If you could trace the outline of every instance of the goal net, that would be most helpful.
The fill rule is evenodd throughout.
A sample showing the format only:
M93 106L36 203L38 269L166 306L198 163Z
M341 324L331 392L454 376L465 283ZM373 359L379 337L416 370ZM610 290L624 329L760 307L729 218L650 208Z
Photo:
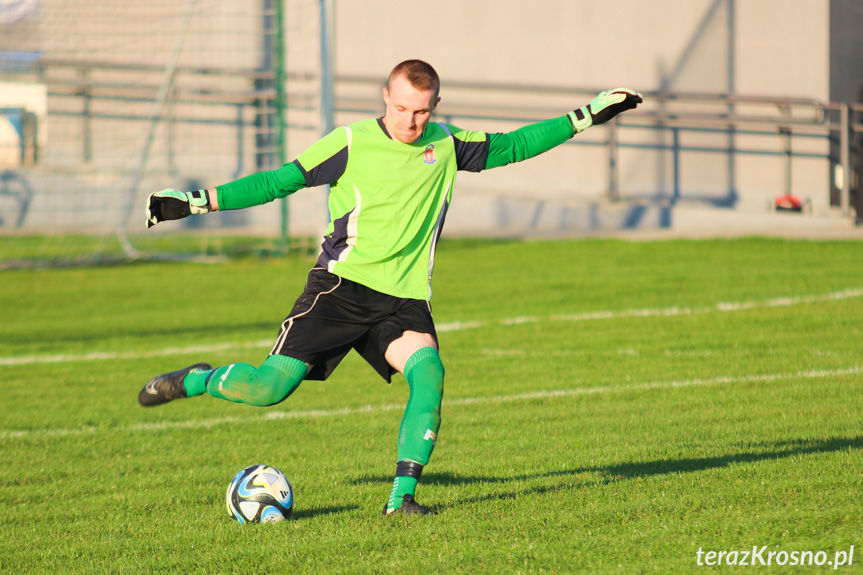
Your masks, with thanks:
M212 251L212 246L194 246L208 241L201 227L223 230L227 225L242 229L242 214L219 214L206 218L192 218L145 235L144 198L162 188L198 189L278 166L284 155L284 111L275 80L284 77L284 63L280 58L281 0L150 0L141 3L122 0L0 0L0 267L102 260L158 251L187 234L192 251ZM269 230L277 235L280 230L277 216Z

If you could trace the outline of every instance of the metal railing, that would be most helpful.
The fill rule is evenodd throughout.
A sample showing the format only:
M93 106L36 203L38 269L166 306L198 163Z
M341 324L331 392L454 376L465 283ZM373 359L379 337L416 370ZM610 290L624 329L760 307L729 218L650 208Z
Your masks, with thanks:
M791 162L794 157L822 158L834 163L841 213L849 216L854 158L861 154L853 139L863 133L863 104L825 103L813 99L698 93L646 92L646 105L607 124L604 137L575 138L567 144L607 147L608 198L620 200L619 150L628 147L670 152L673 160L672 202L682 197L681 157L686 151L727 155L768 155L785 157L782 178L784 192L791 194ZM178 67L170 98L171 105L194 104L209 108L235 108L229 120L223 112L207 116L178 114L170 105L164 121L171 127L187 123L211 123L236 127L238 144L248 129L263 133L270 129L249 118L248 109L255 109L257 114L270 113L276 92L271 71ZM98 99L134 102L151 102L157 96L160 67L45 60L38 62L39 78L48 86L49 97L80 100L79 105L48 113L79 116L83 126L82 157L91 156L89 121L108 116L93 109L92 102ZM490 120L518 125L557 116L567 109L587 102L600 90L559 86L466 82L446 82L445 89L447 100L438 115L443 120ZM379 93L384 84L379 78L344 75L336 77L335 115L366 114L381 115L384 109ZM292 112L313 112L319 109L316 75L287 73L287 125L290 130L320 131L319 124L290 122ZM728 135L728 146L683 144L681 136L686 133L708 133ZM632 141L621 136L621 131L650 130L670 134L671 143ZM827 153L799 152L793 146L794 138L816 138L830 142L832 149ZM737 135L779 139L780 149L735 145ZM140 82L93 80L96 74L111 70L140 73ZM152 121L148 114L132 112L110 115L114 119L130 121ZM271 138L261 137L256 154L273 153ZM188 79L207 77L206 87ZM237 173L243 170L242 158L238 158Z
M839 205L843 215L849 216L854 157L859 158L861 151L854 141L855 136L863 135L863 104L824 103L814 99L710 93L645 92L645 103L638 111L621 115L606 126L606 137L599 140L574 138L569 145L604 146L608 149L607 168L608 197L613 201L620 199L619 152L621 148L640 148L671 153L673 169L672 203L681 197L681 156L685 151L728 155L762 155L783 157L782 189L785 195L791 196L792 158L818 158L830 161L835 165L835 184L839 191ZM566 100L573 107L586 103L601 90L563 86L465 82L445 82L447 101L439 115L446 120L502 120L520 124L547 119L561 114L560 100ZM360 113L382 113L382 106L378 98L337 97L337 111ZM671 144L629 142L621 139L620 130L648 130L671 133ZM729 136L729 146L684 145L681 141L682 134L688 132L722 134ZM365 92L377 95L384 84L378 79L360 76L339 76L339 86L366 86ZM832 143L834 149L825 153L802 152L794 149L794 138L814 138ZM734 140L735 136L756 136L780 141L779 149L736 146ZM485 95L508 96L514 104L485 103ZM468 95L473 103L465 104L461 94ZM555 105L542 103L554 99Z
M274 86L275 72L252 69L178 66L175 71L175 80L171 88L163 121L167 126L168 147L172 150L176 126L187 124L204 124L235 127L238 149L242 152L244 134L251 130L258 138L257 155L272 155L276 153L274 131L261 118L274 113L277 91ZM49 115L80 117L82 122L81 157L86 162L92 159L92 119L138 122L151 122L152 115L133 110L110 112L97 109L94 103L101 100L122 103L152 103L158 96L163 68L155 65L100 63L81 61L42 59L37 66L38 80L47 86L49 98L81 102L49 110ZM176 109L189 104L213 111L212 114L184 114ZM130 83L126 78L111 79L110 72L138 74L138 79ZM311 75L289 74L288 82L310 80ZM292 129L315 130L317 125L291 125ZM244 171L241 152L237 159L237 175ZM313 99L303 105L313 109ZM232 109L231 114L225 114L223 109Z

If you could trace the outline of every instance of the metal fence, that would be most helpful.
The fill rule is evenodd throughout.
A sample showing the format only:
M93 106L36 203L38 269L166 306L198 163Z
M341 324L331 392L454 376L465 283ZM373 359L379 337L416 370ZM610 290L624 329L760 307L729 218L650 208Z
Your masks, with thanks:
M646 92L645 99L650 105L640 107L638 111L620 116L610 124L602 139L575 138L567 144L578 146L602 146L607 148L607 198L614 201L621 200L620 179L618 174L620 150L627 148L666 152L671 155L674 175L669 192L673 201L685 195L680 169L684 153L695 152L728 158L738 155L771 156L783 158L782 171L774 175L782 192L790 196L793 158L823 159L834 165L832 184L836 191L833 203L840 207L843 215L850 216L850 193L859 179L855 162L860 162L863 133L863 104L825 103L814 99L710 93ZM514 104L480 105L448 104L440 116L447 121L502 121L516 125L543 120L560 113L561 107L540 104L551 97L558 101L577 102L589 100L599 89L538 85L448 82L446 90L466 93L474 102L499 101L501 95ZM337 110L346 115L352 113L372 114L381 112L378 100L347 96L337 98ZM688 144L683 141L687 134L718 134L728 138L728 144L723 146ZM377 78L342 76L338 79L341 86L364 85L367 93L377 94L376 88L384 86ZM638 131L661 132L670 135L668 144L637 142L631 135ZM814 140L828 145L824 153L796 149L795 142ZM735 139L749 136L749 144L737 145Z
M134 162L111 163L119 156L104 146L105 121L130 126L160 122L160 161L150 166L149 177L167 174L194 187L196 171L211 170L215 163L225 180L277 166L284 156L285 135L278 135L281 122L289 134L303 133L316 137L320 132L319 78L311 74L286 74L282 83L277 82L278 70L246 69L177 65L161 118L154 118L152 105L164 86L162 66L42 59L34 72L47 88L49 121L76 125L76 137L65 144L64 160L45 167L46 159L37 141L22 145L22 166L0 175L0 193L6 200L2 231L70 231L87 228L124 226L128 217L119 204L114 211L96 214L96 221L83 216L44 220L45 213L58 211L56 206L38 214L40 195L56 200L63 191L46 189L47 185L64 186L62 179L47 180L45 172L62 173L65 161L70 174L84 166L89 174L85 186L110 174L131 179L135 170ZM782 157L781 171L772 175L779 191L791 197L794 159L807 158L830 162L832 201L846 218L852 216L851 191L859 187L860 137L863 132L863 105L824 103L811 99L689 93L646 93L647 104L585 137L574 138L566 145L599 147L605 150L605 200L615 203L631 196L621 185L620 154L627 150L649 151L669 156L672 174L662 198L672 206L698 190L681 176L689 154L707 155L725 164L730 188L720 201L733 208L735 163L740 156ZM437 120L491 125L502 130L559 115L568 103L589 101L597 89L556 86L452 82L446 84L447 101ZM344 124L356 118L382 114L381 79L343 75L335 77L335 122ZM200 140L218 133L218 142L196 142L195 156L208 156L198 170L189 152L190 134ZM284 216L280 234L290 233ZM131 138L132 149L140 149L140 141ZM211 131L191 131L196 125ZM238 224L227 219L224 228Z

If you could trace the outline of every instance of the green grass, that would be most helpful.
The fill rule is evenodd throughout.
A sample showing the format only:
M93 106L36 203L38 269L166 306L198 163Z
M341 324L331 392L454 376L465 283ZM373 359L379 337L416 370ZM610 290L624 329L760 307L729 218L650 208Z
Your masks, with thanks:
M400 376L388 387L353 353L327 382L307 382L285 403L263 410L204 397L146 410L136 404L137 391L152 375L197 361L261 363L313 260L304 258L242 259L216 264L152 263L52 270L10 270L0 273L0 370L0 573L576 573L801 572L801 567L697 566L697 551L827 551L827 560L855 545L854 563L836 571L863 573L863 291L863 243L749 240L634 242L603 240L536 242L443 241L438 254L433 305L447 371L444 421L436 451L416 495L437 513L430 518L380 518L395 467L397 433L408 387ZM294 518L285 524L241 526L229 520L223 494L236 471L255 462L272 464L287 472L297 492Z
M201 231L154 234L137 234L129 238L130 243L141 256L153 259L212 259L250 256L283 255L288 252L299 252L308 254L318 248L321 239L303 237L279 238L233 235L228 236ZM89 235L59 234L51 235L9 235L0 235L0 270L30 268L53 268L86 265L98 265L122 262L130 259L125 252L117 234Z

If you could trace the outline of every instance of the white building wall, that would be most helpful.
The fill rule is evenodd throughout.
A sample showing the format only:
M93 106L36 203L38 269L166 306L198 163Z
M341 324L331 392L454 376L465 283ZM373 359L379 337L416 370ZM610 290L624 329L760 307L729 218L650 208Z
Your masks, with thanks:
M648 94L647 102L633 115L663 111L649 94L657 92L698 92L830 100L830 0L618 0L611 4L587 0L440 0L431 3L414 0L335 0L335 74L370 77L384 79L394 64L412 57L432 62L443 79L439 117L466 106L480 115L487 106L539 107L549 118L590 102L593 91L567 97L547 95L493 95L454 88L458 82L547 85L590 91L626 85ZM586 213L606 207L609 188L608 151L604 146L567 145L530 161L480 174L461 173L446 231L491 233L516 210L537 214L542 204ZM160 0L143 8L115 0L102 3L41 0L39 27L21 27L19 36L0 39L0 49L42 49L47 57L110 58L164 66L173 49L178 17L186 3ZM766 213L771 200L785 191L785 162L778 156L684 152L679 155L679 207L693 206L752 214ZM187 41L181 65L257 67L264 58L258 29L265 0L256 0L252 5L226 0L198 3ZM154 143L149 174L141 192L193 182L212 187L255 170L252 160L238 162L235 130L227 125L219 137L200 137L194 126L185 126L175 134L174 151L197 150L177 170L165 168L169 154L162 139ZM289 110L288 122L295 126L317 126L321 119L317 77L320 70L320 1L285 0L288 88L293 100L309 104L310 110ZM621 148L619 159L620 194L625 203L655 205L670 201L674 193L674 156L669 150ZM830 163L825 159L793 159L790 191L810 199L814 214L830 214ZM94 151L122 155L134 169L150 126L140 121L104 137L98 132L107 124L94 121ZM318 235L327 219L323 190L300 191L290 199L291 233ZM782 137L690 133L680 134L682 145L782 151ZM67 163L50 150L45 156L71 170L80 164L80 117L53 116L52 134L67 132L71 143ZM224 221L271 233L279 229L280 209L270 205L223 217ZM623 143L669 147L673 142L671 132L625 129L620 131ZM317 129L288 130L289 161L322 135ZM379 85L340 86L338 91L378 101L374 114L384 113ZM451 120L464 128L508 132L521 124L474 119ZM825 140L794 140L794 150L826 155ZM577 137L577 142L604 142L607 128L597 127ZM79 185L85 191L101 167L96 156ZM82 103L66 98L55 102L76 111ZM338 114L337 124L357 120L358 114ZM241 145L248 153L255 145L250 131ZM148 114L153 106L139 103L134 107ZM149 34L154 29L164 33L156 43ZM219 111L230 121L233 110Z
M367 0L363 2L336 2L336 73L384 77L395 63L412 57L427 60L437 68L443 82L439 112L470 99L470 93L447 91L447 82L462 81L533 84L602 89L626 85L644 92L667 91L727 93L829 100L829 0L619 0L611 4L582 0L543 0L524 2L441 0L436 2ZM494 210L494 200L514 198L583 206L601 202L609 190L606 148L567 146L525 163L481 174L461 174L447 231L467 231L478 210ZM752 214L767 213L771 201L785 190L785 163L782 157L737 154L730 160L726 155L688 152L680 154L681 205L721 206ZM628 200L667 198L673 194L673 159L670 152L623 149L619 160L621 195ZM791 191L811 200L814 213L829 213L829 163L825 160L797 159L792 162ZM771 138L688 133L682 136L683 144L783 150L782 137ZM629 141L671 145L670 133L628 133ZM462 127L493 131L514 129L518 125L461 120ZM295 228L303 226L302 215L321 201L308 201L294 197ZM827 154L826 141L794 141L795 149ZM560 114L590 101L584 96L560 104ZM295 48L291 64L304 67ZM319 62L311 56L308 71L314 71ZM304 145L308 135L292 141ZM310 54L318 48L303 44ZM650 100L641 109L652 110ZM481 94L473 104L482 106Z

